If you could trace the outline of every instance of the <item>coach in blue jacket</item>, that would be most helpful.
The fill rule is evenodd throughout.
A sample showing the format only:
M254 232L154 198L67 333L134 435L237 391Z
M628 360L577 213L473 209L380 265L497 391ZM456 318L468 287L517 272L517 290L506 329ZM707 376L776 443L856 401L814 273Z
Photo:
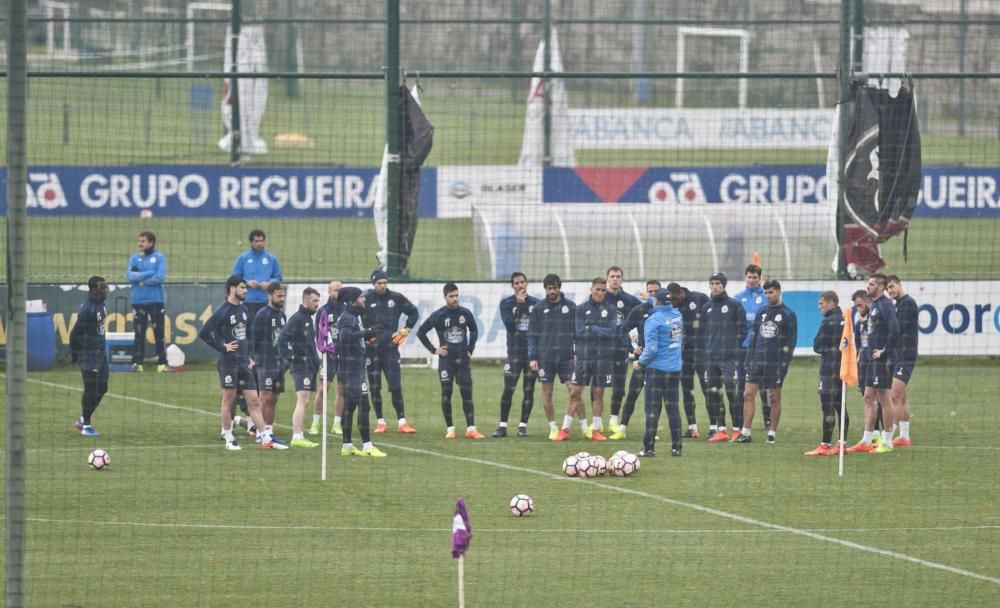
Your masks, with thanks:
M164 339L165 296L163 286L167 272L167 261L162 252L156 250L156 237L153 232L145 231L138 235L138 251L130 257L125 275L131 286L131 299L133 312L134 340L132 355L133 371L142 372L148 322L152 322L158 364L157 372L167 371L167 362Z
M646 368L645 410L646 416L646 427L640 456L650 457L655 456L655 438L661 410L665 403L670 427L672 447L671 456L681 456L682 431L679 409L679 386L682 367L683 329L683 316L670 304L670 295L668 289L658 289L653 296L653 311L644 324L645 345L637 365Z
M258 311L268 303L267 289L272 282L282 282L282 273L279 261L275 256L265 249L266 235L262 230L255 229L250 232L249 237L251 248L236 259L231 274L243 278L246 284L247 292L244 305L247 309L249 317L253 319Z

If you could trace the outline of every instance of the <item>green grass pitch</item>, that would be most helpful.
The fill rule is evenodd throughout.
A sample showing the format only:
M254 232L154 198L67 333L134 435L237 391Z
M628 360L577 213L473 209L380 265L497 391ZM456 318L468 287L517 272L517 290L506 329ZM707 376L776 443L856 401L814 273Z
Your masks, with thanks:
M79 405L79 373L70 367L30 375L28 418L28 512L27 601L36 606L193 606L293 604L301 605L436 606L457 604L457 563L450 558L450 523L456 497L464 496L470 507L474 538L466 560L466 593L469 606L606 606L853 605L888 601L901 606L995 606L1000 599L998 455L992 423L998 382L992 358L927 359L920 362L911 385L914 447L885 456L850 456L840 480L835 459L806 459L801 454L818 443L820 418L813 361L795 360L790 373L777 445L765 445L758 415L754 444L743 446L687 441L680 460L661 452L630 479L567 480L559 472L563 457L581 450L608 455L618 449L639 450L643 415L637 412L626 443L598 445L581 439L575 425L570 443L549 443L538 391L528 439L444 441L436 372L422 367L403 370L408 417L419 432L411 437L390 432L376 440L390 457L376 461L329 454L328 481L320 481L320 450L258 451L247 440L241 453L225 452L218 438L218 390L214 368L195 368L179 374L112 374L110 392L93 420L103 437L84 440L70 427ZM488 435L496 425L502 371L494 364L474 364L477 426ZM525 520L509 515L506 501L519 492L534 497L537 512ZM85 456L96 446L109 450L113 462L106 472L88 470ZM851 443L861 430L861 399L850 391ZM291 396L279 402L279 432L288 438ZM566 391L557 386L556 415L564 412ZM698 416L705 432L704 405L699 397ZM455 395L456 422L461 422L461 406Z

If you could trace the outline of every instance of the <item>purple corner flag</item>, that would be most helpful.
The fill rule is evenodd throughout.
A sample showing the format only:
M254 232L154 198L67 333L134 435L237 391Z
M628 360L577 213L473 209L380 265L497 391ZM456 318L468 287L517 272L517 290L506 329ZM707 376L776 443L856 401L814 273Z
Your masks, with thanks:
M466 503L462 497L457 500L453 523L452 548L451 554L453 558L459 558L466 552L470 545L471 541L471 525L468 514Z

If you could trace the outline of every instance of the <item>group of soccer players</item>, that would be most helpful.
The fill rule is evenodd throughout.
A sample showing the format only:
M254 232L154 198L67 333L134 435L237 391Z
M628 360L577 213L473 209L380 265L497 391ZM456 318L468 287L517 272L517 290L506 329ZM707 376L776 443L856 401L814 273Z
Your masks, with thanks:
M544 299L528 295L528 278L519 271L510 276L511 295L500 300L499 310L508 338L499 424L492 438L506 438L514 394L520 381L522 397L516 436L527 437L536 381L540 383L550 441L567 441L575 417L585 438L600 442L625 440L638 397L645 387L645 427L641 456L654 456L660 412L667 410L671 436L671 455L681 456L682 438L699 439L694 390L697 377L708 412L707 442L749 443L759 393L768 443L775 443L782 410L781 390L797 340L797 314L783 303L779 281L761 282L762 268L752 263L744 271L745 289L730 298L724 273L710 275L707 295L673 283L647 280L642 299L623 290L624 271L615 265L592 281L587 299L576 304L564 295L560 278L553 273L543 277ZM418 309L403 294L389 289L387 273L374 271L368 291L331 281L325 305L316 289L305 288L299 309L287 318L278 261L263 248L263 232L250 234L255 246L240 258L225 285L225 297L198 335L219 353L217 361L221 390L221 434L227 450L241 450L232 429L244 426L264 449L311 448L319 445L305 436L321 433L322 389L334 389L335 413L331 433L343 436L342 454L383 458L386 454L372 444L368 409L375 407L375 433L387 432L380 391L384 374L400 434L416 433L405 417L399 348L414 329L426 351L437 356L446 439L456 438L451 395L457 381L466 423L465 438L484 439L475 424L471 359L478 337L476 317L460 304L459 287L450 282L443 286L444 304L418 326ZM883 453L910 444L907 387L917 355L917 306L897 277L872 274L865 289L852 294L852 311L865 406L865 432L860 442L849 448L832 442L841 407L840 363L844 318L836 292L826 291L818 299L824 318L813 344L821 358L818 387L824 423L821 444L805 456L860 452ZM83 416L75 423L84 435L95 434L89 420L107 387L107 366L95 363L106 311L102 312L107 283L95 276L71 336L71 348L84 376ZM289 443L275 436L273 428L278 395L284 391L286 371L292 374L296 397ZM568 387L567 407L560 426L552 400L556 379ZM604 390L611 387L609 434L603 428ZM362 442L360 450L352 444L354 412ZM236 415L237 398L244 398L246 417ZM589 395L591 418L586 415L584 391ZM307 430L306 415L312 402L313 420ZM682 401L687 427L683 429L679 412ZM845 415L840 425L846 434L850 418Z

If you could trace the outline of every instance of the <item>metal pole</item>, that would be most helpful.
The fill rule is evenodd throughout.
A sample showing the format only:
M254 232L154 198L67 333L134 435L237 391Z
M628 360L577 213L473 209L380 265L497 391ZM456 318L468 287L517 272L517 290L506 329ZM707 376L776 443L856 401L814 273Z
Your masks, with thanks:
M7 15L7 148L7 238L8 322L6 368L6 430L5 586L6 606L18 608L25 606L26 492L26 406L27 396L26 319L25 302L27 298L26 275L27 228L26 221L27 125L26 0L9 0Z
M386 54L387 64L385 68L386 108L387 177L386 182L387 210L387 243L386 272L391 276L398 276L401 270L399 251L400 246L399 231L401 204L401 144L402 140L400 104L401 100L400 85L400 0L386 0Z
M548 166L552 164L551 141L552 119L551 114L552 109L551 96L553 88L551 76L542 79L543 95L543 166ZM551 61L551 36L552 32L551 23L551 0L545 0L543 11L543 34L544 38L543 61L543 72L550 74L552 70Z
M959 73L965 73L968 24L967 0L960 0L960 16L962 23L959 27ZM959 99L958 110L958 130L960 138L965 136L965 78L958 78L958 95Z
M851 26L853 43L852 70L853 73L860 73L864 71L863 60L864 36L864 0L852 0L851 15Z
M240 165L242 155L240 106L239 89L240 80L236 78L230 78L230 85L231 121L230 125L231 137L230 144L231 164ZM241 0L232 0L231 21L231 71L234 75L239 72L238 58L241 21Z
M286 71L291 72L300 71L301 67L297 65L296 51L297 41L297 25L290 21L295 17L296 7L296 0L287 0L287 16L289 20L286 33ZM286 94L289 99L294 99L298 98L299 91L298 84L298 79L292 78L285 79Z
M837 146L838 156L838 191L836 223L838 250L837 260L838 264L837 272L840 279L848 279L845 247L844 226L846 222L845 197L846 182L845 177L845 168L848 133L852 108L851 83L852 68L851 57L851 3L856 0L841 0L840 45L838 67L838 100L837 104L838 132ZM855 54L860 59L860 53Z

